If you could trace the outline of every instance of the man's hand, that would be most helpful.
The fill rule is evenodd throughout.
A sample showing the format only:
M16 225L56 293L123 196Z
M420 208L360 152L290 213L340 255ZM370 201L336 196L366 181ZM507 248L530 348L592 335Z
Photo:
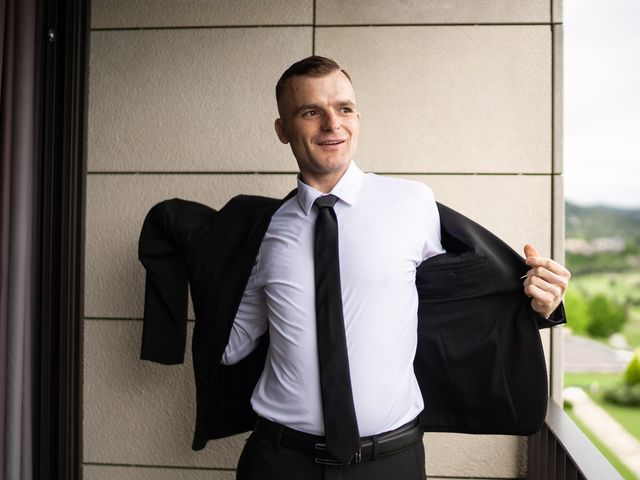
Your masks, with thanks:
M547 319L558 306L567 287L571 274L566 268L553 260L548 258L540 257L536 250L531 244L527 243L524 247L524 251L527 265L531 267L526 276L523 283L525 294L532 299L531 304L533 310Z

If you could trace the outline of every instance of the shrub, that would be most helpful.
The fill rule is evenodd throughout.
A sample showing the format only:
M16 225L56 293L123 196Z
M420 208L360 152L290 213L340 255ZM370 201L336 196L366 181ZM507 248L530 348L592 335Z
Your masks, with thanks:
M640 385L640 348L637 348L634 353L634 354L624 373L623 378L624 383L629 386Z
M640 406L640 383L632 386L625 384L620 384L605 391L603 396L604 400L614 404L625 406Z
M640 406L640 348L637 348L623 375L623 383L606 390L603 395L604 400L618 405L627 406Z

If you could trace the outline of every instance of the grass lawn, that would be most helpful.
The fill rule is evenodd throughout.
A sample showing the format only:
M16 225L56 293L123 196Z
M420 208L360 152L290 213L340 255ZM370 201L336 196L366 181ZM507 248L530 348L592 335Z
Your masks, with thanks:
M625 336L630 346L636 347L640 347L640 306L636 305L632 307L630 313L628 323L623 327L622 332Z
M606 294L611 298L622 303L628 299L640 299L640 273L634 272L627 272L625 273L602 273L583 275L576 275L571 280L572 286L580 290L584 293L590 296L600 293Z
M568 372L564 374L564 380L565 386L573 386L582 387L588 392L592 384L596 383L601 387L607 387L615 385L621 381L621 374L615 373L570 373Z
M608 387L615 385L621 382L621 374L573 373L565 373L565 386L577 386L583 388L590 396L590 397L604 409L628 431L640 441L640 407L627 407L615 405L603 401L602 396L603 390ZM599 387L597 391L593 391L591 387L595 382Z
M633 435L640 440L640 407L623 407L604 402L602 398L603 390L621 382L621 374L599 373L565 373L564 381L566 386L574 386L583 388L593 400L597 403ZM602 443L588 427L569 410L566 411L576 424L625 479L638 479L620 460L615 454ZM598 389L592 388L596 384Z
M626 480L638 480L638 477L631 471L620 460L609 448L600 441L598 437L594 435L592 431L579 419L569 410L567 413L581 430L619 473Z

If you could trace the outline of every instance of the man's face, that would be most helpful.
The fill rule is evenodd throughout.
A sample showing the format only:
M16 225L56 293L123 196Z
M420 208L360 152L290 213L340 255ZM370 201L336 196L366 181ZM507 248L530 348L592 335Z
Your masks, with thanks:
M282 96L280 108L282 117L276 120L275 126L278 136L282 143L289 143L298 164L303 180L310 185L330 179L339 180L356 153L360 121L360 114L356 111L354 90L350 81L339 69L322 77L294 76L289 79Z

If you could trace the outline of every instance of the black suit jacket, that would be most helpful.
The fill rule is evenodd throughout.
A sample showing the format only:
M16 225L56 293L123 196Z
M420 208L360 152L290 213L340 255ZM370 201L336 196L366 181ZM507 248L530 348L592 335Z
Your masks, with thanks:
M426 404L419 418L425 431L529 435L537 431L544 421L547 401L547 374L538 329L566 322L562 305L546 321L532 311L529 300L524 294L520 278L528 269L521 256L484 228L446 206L438 204L442 231L442 243L447 253L430 258L419 266L416 277L419 300L418 347L413 366ZM269 335L263 337L258 348L238 364L226 366L220 363L244 289L271 217L285 200L295 194L295 190L282 200L252 196L235 196L219 212L199 203L176 199L161 202L150 210L144 222L139 243L139 257L147 272L141 358L167 364L182 363L185 351L188 295L190 289L196 319L192 341L197 410L193 450L203 449L210 438L219 438L251 430L256 417L250 406L250 397L263 368Z

